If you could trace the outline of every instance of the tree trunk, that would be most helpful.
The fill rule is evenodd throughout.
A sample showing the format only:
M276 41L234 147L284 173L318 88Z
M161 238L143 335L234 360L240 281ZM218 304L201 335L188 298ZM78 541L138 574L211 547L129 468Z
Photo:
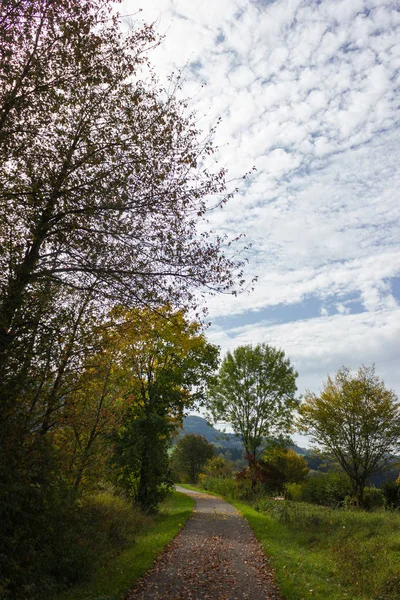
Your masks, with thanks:
M37 225L33 240L26 252L23 261L16 267L14 276L8 285L8 289L4 291L3 301L0 307L0 373L7 362L7 351L13 340L16 333L12 327L16 317L23 306L25 290L31 281L35 268L39 260L41 246L47 236L52 209L52 204L49 204L43 212L39 222Z
M253 453L250 449L246 448L246 458L248 462L251 480L251 485L253 493L254 492L256 487L256 454L254 450Z
M361 482L357 482L356 486L355 493L357 504L358 507L361 508L364 506L364 499L365 481L359 481Z

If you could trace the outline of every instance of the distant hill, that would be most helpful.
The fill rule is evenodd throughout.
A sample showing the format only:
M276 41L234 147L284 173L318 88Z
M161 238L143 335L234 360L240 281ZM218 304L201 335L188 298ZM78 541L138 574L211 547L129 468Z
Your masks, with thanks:
M186 434L197 434L201 435L214 444L223 448L232 448L243 449L243 445L239 436L232 433L225 433L208 424L204 418L194 415L190 415L183 420L183 428L177 439L179 439ZM308 450L300 447L296 445L292 445L291 448L298 454L304 455L308 454Z
M183 420L183 427L177 438L178 439L187 434L194 434L201 435L206 438L210 442L220 447L227 448L234 447L242 449L243 445L239 437L232 433L224 433L209 425L205 419L201 417L193 415L190 415Z
M190 415L183 420L183 427L176 439L177 441L186 434L194 434L201 435L209 441L217 446L217 453L225 454L227 451L233 460L243 459L243 445L239 437L232 433L225 433L208 424L204 418L194 415ZM315 456L311 451L293 444L290 448L294 450L298 455L303 455L311 469L325 473L327 469L323 461L319 456ZM389 480L395 480L398 473L398 466L383 475L379 473L370 478L369 482L378 487ZM243 466L246 466L244 461Z

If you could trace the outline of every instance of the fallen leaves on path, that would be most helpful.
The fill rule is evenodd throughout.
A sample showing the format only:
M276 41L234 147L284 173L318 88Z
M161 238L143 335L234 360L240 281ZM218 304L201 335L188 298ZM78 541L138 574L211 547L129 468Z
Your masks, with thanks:
M183 529L163 553L152 569L128 595L127 600L248 600L284 600L275 582L274 574L248 524L232 506L218 498L203 494L195 494L196 506L191 518Z

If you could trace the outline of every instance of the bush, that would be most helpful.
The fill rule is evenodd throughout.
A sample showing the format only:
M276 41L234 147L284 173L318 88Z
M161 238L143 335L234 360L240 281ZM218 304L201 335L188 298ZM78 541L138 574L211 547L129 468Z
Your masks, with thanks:
M221 454L217 456L213 457L207 461L203 469L203 474L207 477L228 478L232 480L234 471L232 462L225 459Z
M303 498L303 492L304 486L303 484L295 483L286 483L284 487L285 498L289 500L296 501L301 501Z
M386 505L390 508L400 508L400 482L398 483L394 481L390 481L383 485L381 489L385 497Z
M0 589L0 599L37 600L57 591L88 579L93 571L134 541L135 536L149 524L150 517L142 513L127 500L108 491L85 498L74 505L68 497L64 504L42 507L36 509L37 517L29 515L32 532L27 531L24 540L16 530L15 535L20 544L20 554L10 555L9 563L3 565L2 582ZM40 532L36 530L39 525L43 526ZM24 556L24 563L17 559Z
M210 477L205 478L202 483L203 487L207 490L224 496L230 499L243 499L240 493L237 485L235 481L231 479L226 478Z
M309 467L304 457L299 455L291 449L283 447L279 445L275 445L265 450L262 457L264 462L274 466L276 468L282 473L286 482L301 483L306 480L309 472Z
M284 473L277 467L262 460L257 460L250 464L250 466L235 474L239 489L243 491L245 499L251 499L252 496L257 496L261 493L273 495L277 495L282 492L285 481Z
M264 496L257 500L253 503L253 507L258 511L269 515L281 522L286 523L293 519L293 517L297 512L297 507L294 506L289 502L283 499L276 499L269 497Z
M233 480L229 474L233 473L233 468L219 457L210 460L204 474L199 475L202 486L206 489L233 499L253 501L261 498L266 495L276 495L280 493L283 488L283 475L277 468L263 461L257 461L257 463L236 473L236 480Z
M250 469L247 467L241 471L236 474L236 478L235 485L237 489L238 498L245 500L251 500L257 492L260 493L260 482L253 483L250 472Z
M150 517L144 514L128 500L111 492L107 491L86 498L60 517L59 527L46 558L50 573L56 588L67 587L88 579L93 571L134 541L135 536L143 530L151 521Z
M381 508L385 506L385 497L384 492L380 489L370 486L372 487L366 487L364 491L364 500L363 507L367 510L371 510Z
M310 478L303 484L302 499L306 502L328 506L338 506L344 504L346 497L352 496L352 485L347 475L340 472L331 472Z

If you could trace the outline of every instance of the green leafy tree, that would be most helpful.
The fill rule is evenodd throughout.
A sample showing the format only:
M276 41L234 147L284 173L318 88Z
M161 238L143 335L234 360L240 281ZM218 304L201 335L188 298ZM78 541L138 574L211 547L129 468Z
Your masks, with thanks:
M217 455L219 456L214 456L207 461L202 469L202 473L207 477L214 477L222 479L232 479L234 472L234 467L232 461L228 460L221 454Z
M172 313L168 306L156 314L149 310L116 312L114 329L118 352L118 360L125 389L125 400L128 406L125 416L123 427L117 430L115 438L115 463L118 468L118 480L132 496L145 508L155 509L166 488L171 482L168 470L168 450L173 435L181 424L186 411L195 404L204 399L207 382L217 365L218 348L207 342L200 323L189 321L183 311Z
M393 465L393 459L400 449L400 405L394 392L386 388L383 381L376 375L374 367L361 366L356 375L352 375L349 369L342 367L333 378L329 377L320 395L309 392L305 395L305 400L300 409L300 416L298 422L299 429L310 436L313 441L324 451L332 456L349 477L352 483L354 493L359 505L363 505L364 491L368 478L375 473L386 469Z
M109 437L123 425L123 416L127 409L128 402L123 398L126 391L126 382L122 375L113 346L108 344L105 338L100 351L87 357L84 371L76 381L75 389L70 391L68 401L62 410L57 411L57 424L48 434L57 450L57 456L60 470L69 486L73 488L75 496L78 492L85 493L98 488L98 481L109 479L109 464L112 451Z
M112 407L120 391L128 396L122 378L117 385L117 363L111 361L112 373L101 360L93 370L96 381L90 382L90 360L103 348L97 327L106 321L110 308L122 304L130 308L144 306L154 309L169 302L175 307L196 306L202 293L240 289L242 265L224 250L228 242L210 231L204 222L210 196L218 197L216 204L223 205L229 197L224 170L208 168L204 163L213 151L210 136L200 134L184 100L178 100L172 81L165 90L155 77L147 56L159 42L151 26L140 24L126 32L111 0L0 0L0 478L1 535L7 550L0 553L0 568L6 582L16 577L30 590L32 573L40 573L37 550L48 537L45 508L58 503L48 498L66 499L62 444L75 448L67 479L79 487L104 447L100 442L113 418ZM180 395L162 376L157 389L167 386L171 397ZM40 513L43 527L31 525ZM186 400L191 394L184 386Z
M0 3L0 180L0 359L2 415L7 420L8 409L31 383L24 378L31 365L33 353L26 351L33 336L39 344L41 335L49 331L51 316L68 302L75 307L75 295L95 289L94 298L99 314L122 302L125 306L196 305L199 297L197 290L228 291L241 280L241 261L231 260L223 250L226 242L203 226L199 235L198 228L207 210L206 199L217 193L222 205L227 199L225 172L206 169L203 161L212 151L211 140L200 141L194 117L188 114L186 103L175 98L172 84L168 93L156 80L148 60L149 50L159 43L152 28L145 25L124 33L111 0L37 0L30 2L13 1ZM54 291L61 288L70 292L60 301Z
M187 434L180 439L177 444L172 456L171 465L174 472L193 483L197 482L198 477L207 461L215 456L215 447L202 436L197 434Z
M265 344L259 344L254 347L250 345L240 346L223 359L216 382L209 387L208 405L215 421L222 420L230 423L235 433L241 436L246 452L249 465L253 464L259 457L265 438L279 435L288 431L292 421L292 413L299 403L295 398L297 373L285 355L284 351Z

